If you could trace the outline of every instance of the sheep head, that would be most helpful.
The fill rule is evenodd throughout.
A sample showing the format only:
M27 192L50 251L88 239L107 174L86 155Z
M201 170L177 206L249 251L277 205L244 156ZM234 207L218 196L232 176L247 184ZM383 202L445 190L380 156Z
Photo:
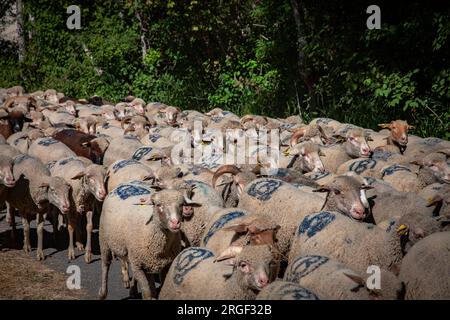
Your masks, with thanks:
M169 189L163 189L163 190L153 193L145 199L141 199L141 204L149 205L153 205L154 209L154 213L158 219L161 228L173 232L179 232L181 225L183 205L198 206L200 205L187 198L185 193L179 190Z
M2 184L9 188L10 188L14 187L16 182L13 173L13 159L10 158L2 155L0 155L0 184Z
M382 128L386 128L390 130L390 140L395 144L399 146L402 153L406 148L408 141L408 130L410 129L414 129L415 127L408 124L407 121L401 120L395 120L393 121L392 121L388 124L379 124L378 126Z
M250 220L246 219L249 217L244 217L241 222L222 228L222 231L229 231L244 235L231 243L225 250L218 255L215 261L219 261L233 258L240 253L245 245L259 245L266 244L271 246L275 246L277 241L276 236L280 226L273 221L270 217L263 215L258 215Z
M92 164L79 173L72 177L73 180L82 179L84 178L83 182L85 183L86 187L89 191L98 201L102 202L107 195L105 183L106 179L106 170L102 165Z
M314 192L327 192L328 194L323 210L331 210L338 211L357 220L363 220L366 216L366 210L370 207L366 197L365 190L373 188L362 182L358 178L347 176L337 176L327 185L322 186L314 190Z
M320 158L320 155L323 155L320 150L319 146L311 142L305 142L298 144L287 150L286 154L289 155L297 156L300 162L301 162L301 166L305 172L325 172L324 166Z
M236 276L236 282L244 289L254 291L259 291L265 287L276 278L280 263L279 254L273 250L273 248L267 245L257 245L253 246L245 246L239 254L235 258L227 260L227 264L233 266L233 271L231 276Z

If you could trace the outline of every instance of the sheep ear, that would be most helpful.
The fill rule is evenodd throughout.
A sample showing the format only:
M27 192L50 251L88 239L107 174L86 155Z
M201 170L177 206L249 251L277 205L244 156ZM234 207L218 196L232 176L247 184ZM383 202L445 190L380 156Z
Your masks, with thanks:
M248 230L248 224L246 224L242 223L244 224L239 224L231 225L227 227L222 228L223 231L233 231L237 233L241 233L249 231Z
M381 128L390 128L390 124L382 123L384 124L379 124L377 125Z
M184 197L185 203L185 205L193 207L200 207L203 205L200 203L198 203L190 199L185 195Z
M357 284L361 286L365 286L365 282L363 278L357 275L349 274L344 272L344 275L351 279L353 281Z
M311 191L313 192L330 192L331 190L331 188L327 186L321 186L313 190Z
M408 125L407 128L410 129L414 129L417 127L410 125Z
M85 172L83 171L81 172L80 172L71 178L72 180L76 180L80 179L85 176Z
M441 195L437 194L433 197L428 199L427 207L430 207L438 204L443 201L443 197Z
M448 157L450 157L450 148L446 149L444 149L437 152L440 153L441 153L447 156Z
M229 260L225 263L228 265L233 266L235 265L235 259L236 255L240 253L244 247L240 246L230 245L230 246L220 253L214 261L214 262L218 262L226 260Z

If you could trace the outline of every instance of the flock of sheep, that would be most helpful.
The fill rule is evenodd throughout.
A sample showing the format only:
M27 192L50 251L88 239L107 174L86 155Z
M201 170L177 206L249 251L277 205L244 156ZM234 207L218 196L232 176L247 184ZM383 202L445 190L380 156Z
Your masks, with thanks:
M99 298L106 298L108 289L108 272L113 259L121 262L122 282L133 298L138 295L138 284L143 299L450 299L450 141L434 138L422 138L407 134L411 127L406 121L396 120L380 125L382 130L378 132L326 118L318 118L305 125L299 116L278 119L254 115L239 116L217 108L207 113L154 103L130 96L115 105L96 96L88 100L70 98L53 90L25 93L21 86L0 90L0 209L6 208L12 236L16 240L15 215L22 218L25 252L30 252L30 220L37 219L37 259L43 259L43 226L46 219L52 221L54 234L67 230L69 235L68 259L75 259L75 249L84 250L86 264L92 260L93 215L100 215L99 232L102 274ZM252 150L244 155L245 163L222 163L216 155L226 152L231 153L240 141ZM205 155L197 159L180 147L180 135L192 150L209 150ZM266 130L280 134L263 143L260 134ZM275 149L276 167L268 154ZM199 122L202 130L194 130Z

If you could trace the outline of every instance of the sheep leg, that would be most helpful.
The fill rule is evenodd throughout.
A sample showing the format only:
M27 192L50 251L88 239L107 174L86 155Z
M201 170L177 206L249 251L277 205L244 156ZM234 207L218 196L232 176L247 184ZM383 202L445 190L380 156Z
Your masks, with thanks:
M68 226L69 238L68 257L69 260L74 260L75 258L75 252L73 243L74 241L74 230L72 222L69 222Z
M137 282L134 276L133 276L131 280L130 285L129 294L130 298L135 299L137 298L138 294L137 286Z
M112 259L112 254L110 249L108 248L101 248L102 273L101 283L101 287L99 291L99 299L105 299L107 295L108 289L108 276L111 263Z
M57 250L58 248L58 237L57 239L58 234L59 226L58 228L59 222L59 215L57 211L55 210L53 206L51 206L50 211L49 211L52 222L53 234L53 240L54 246Z
M153 274L147 274L146 272L147 283L148 281L150 289L151 297L152 299L156 299L157 295L157 293L155 283L155 275Z
M16 242L17 235L15 219L15 208L11 206L8 202L6 202L7 212L7 220L12 229L11 230L11 240L13 244Z
M38 213L36 217L37 233L37 243L38 241L37 248L37 260L44 260L43 245L43 239L44 219L45 221L44 216L42 213Z
M85 250L85 261L86 263L90 263L92 258L91 248L91 244L93 225L93 212L90 210L86 212L87 226L86 224L87 238Z
M125 258L121 258L121 267L122 279L124 287L124 288L129 289L130 287L130 279L128 271L128 263Z
M24 215L22 219L23 228L24 242L23 249L25 253L29 254L31 250L30 239L30 220L28 216Z
M82 232L81 234L82 226L82 219L79 219L79 215L77 215L77 219L76 223L77 225L75 229L75 244L78 251L82 251L84 250L84 246L82 242Z
M142 299L146 300L150 300L152 297L150 288L149 283L147 279L147 277L144 271L138 266L132 264L131 267L133 274L133 276L138 283L141 289L142 293Z

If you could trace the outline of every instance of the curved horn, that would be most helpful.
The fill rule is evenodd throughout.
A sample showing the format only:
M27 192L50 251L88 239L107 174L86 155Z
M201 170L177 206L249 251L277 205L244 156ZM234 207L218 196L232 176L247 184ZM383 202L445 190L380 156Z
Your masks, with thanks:
M16 98L17 97L12 97L10 98L4 103L2 108L5 108L3 109L8 110L11 105L15 102Z
M128 132L135 131L134 125L131 125L129 126L125 129L123 134L126 135Z
M289 142L290 147L293 147L296 143L297 145L298 140L304 135L306 130L305 127L303 127L294 132L292 136L291 135L290 144Z
M242 125L249 121L250 121L254 120L254 116L252 115L246 115L242 117L240 121L240 122Z
M130 122L132 118L131 116L128 116L124 117L121 121L121 128L124 129L124 126L125 124Z
M219 177L226 173L230 173L233 175L235 175L242 171L234 165L224 165L220 167L219 167L215 173L214 174L212 180L212 185L214 189L216 184L216 183Z

